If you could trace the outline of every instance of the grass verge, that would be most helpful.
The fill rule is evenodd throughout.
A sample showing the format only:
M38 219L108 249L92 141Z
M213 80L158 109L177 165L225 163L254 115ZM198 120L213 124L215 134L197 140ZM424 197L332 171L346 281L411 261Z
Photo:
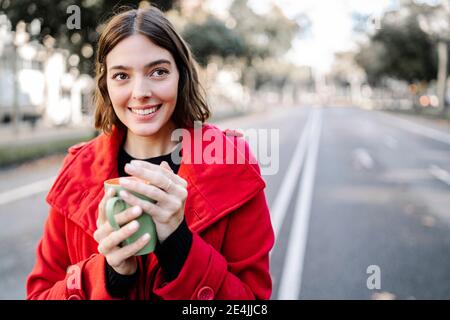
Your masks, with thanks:
M40 158L50 155L61 153L65 153L69 147L79 142L91 140L95 135L91 133L89 134L82 135L75 137L55 140L37 143L33 143L21 145L12 145L0 146L0 168L4 168Z

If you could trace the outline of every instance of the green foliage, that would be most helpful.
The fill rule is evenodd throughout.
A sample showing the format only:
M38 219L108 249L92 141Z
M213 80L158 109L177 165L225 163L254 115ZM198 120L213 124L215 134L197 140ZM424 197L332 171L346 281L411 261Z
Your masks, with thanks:
M23 21L28 24L37 18L40 21L41 27L40 33L32 37L41 42L48 36L50 36L56 39L55 46L67 49L72 53L77 54L80 58L79 70L84 73L94 74L93 61L94 63L94 55L83 56L82 51L83 46L90 44L93 49L98 38L98 33L96 29L100 23L104 21L122 6L137 8L141 1L127 1L87 0L64 0L60 1L44 0L37 1L29 0L0 0L0 12L5 12L11 22L14 29L19 21ZM80 9L80 29L68 29L66 23L72 12L67 13L67 8L72 5L77 5ZM170 9L176 2L176 0L170 1L158 0L160 1L151 1L152 4L165 11Z
M415 17L410 17L404 25L386 24L374 35L369 46L365 48L357 55L356 60L366 71L369 78L370 82L375 83L379 81L385 76L391 77L412 83L422 81L428 81L435 79L437 70L433 44L427 35L420 28Z
M189 24L184 31L183 34L184 39L188 42L197 60L201 65L206 66L210 57L215 55L225 58L231 56L239 57L243 55L245 51L243 40L233 29L227 28L223 22L211 16L209 16L205 22L200 24Z
M370 84L379 84L384 77L391 77L396 79L403 80L409 83L426 82L436 79L437 71L437 64L436 41L423 31L419 26L418 17L420 13L426 13L431 10L429 6L406 2L400 12L389 12L381 20L381 27L375 34L371 36L369 44L362 47L360 51L356 56L356 61L366 72Z
M270 13L263 15L259 15L254 12L248 7L247 0L235 0L230 8L230 15L236 22L236 31L244 41L246 45L246 56L249 61L257 57L263 58L280 56L285 53L290 49L293 38L299 33L299 27L297 23L287 18L278 7L273 6Z
M208 63L212 56L219 56L230 61L236 58L237 64L244 62L243 81L246 85L260 87L274 75L274 70L263 70L255 67L253 61L262 59L279 58L290 49L292 41L299 31L299 25L294 21L288 19L277 6L273 6L272 11L264 15L259 15L252 11L245 0L235 0L230 7L229 18L226 22L210 16L198 23L188 19L183 29L183 36L191 47L199 63L204 66ZM44 0L37 1L27 0L0 0L0 12L5 12L14 28L19 21L23 21L28 24L36 19L40 21L40 32L31 37L41 42L48 36L55 38L55 47L64 48L78 55L80 59L78 67L82 73L94 74L94 55L83 55L83 46L90 45L95 51L99 24L108 18L122 6L137 7L141 1L73 0L64 0L60 1ZM81 10L81 29L69 30L66 23L71 14L66 12L69 5L77 5ZM178 0L169 0L149 1L164 11L180 7ZM284 83L285 76L277 75L277 83Z

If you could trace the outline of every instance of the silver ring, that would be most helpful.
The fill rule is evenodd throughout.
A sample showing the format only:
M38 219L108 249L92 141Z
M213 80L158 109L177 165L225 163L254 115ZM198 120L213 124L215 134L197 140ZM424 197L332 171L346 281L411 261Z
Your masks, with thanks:
M167 187L165 188L163 189L168 192L173 183L172 180L169 179L169 183Z

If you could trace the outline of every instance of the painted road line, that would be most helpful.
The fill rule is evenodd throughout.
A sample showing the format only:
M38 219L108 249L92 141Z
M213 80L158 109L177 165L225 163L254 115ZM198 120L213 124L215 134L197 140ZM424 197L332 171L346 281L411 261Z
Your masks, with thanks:
M288 206L294 192L296 183L305 157L308 142L308 134L311 121L311 115L313 111L311 111L308 115L302 134L298 142L291 161L280 188L273 205L270 211L276 240L287 212Z
M4 192L0 194L0 205L8 204L8 203L32 196L33 195L48 191L55 180L56 176L50 178L42 180L23 186Z
M450 186L450 173L436 165L430 165L429 170L430 174L434 176L437 179L441 181Z
M352 163L354 168L358 170L364 169L365 170L371 170L374 166L374 161L370 154L368 150L363 148L357 148L352 151L352 156L353 160Z
M427 137L450 145L450 134L445 133L441 131L434 129L415 123L412 121L393 116L382 113L378 113L394 125L407 131Z
M309 136L309 147L298 195L294 213L294 220L292 224L289 239L288 246L285 257L278 295L278 299L285 300L294 300L298 299L301 291L302 277L308 232L311 205L312 201L316 168L320 140L322 121L322 114L321 110L316 110L313 118Z
M385 135L384 143L387 147L393 150L394 150L398 148L398 141L396 139L389 135L387 135L386 137Z

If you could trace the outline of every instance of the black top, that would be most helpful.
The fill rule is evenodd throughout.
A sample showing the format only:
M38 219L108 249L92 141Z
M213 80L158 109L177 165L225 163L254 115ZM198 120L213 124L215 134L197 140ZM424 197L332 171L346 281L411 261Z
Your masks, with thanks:
M166 281L170 281L176 278L184 264L190 249L192 241L192 233L186 223L185 218L180 225L162 244L157 242L154 252L163 271L164 277ZM118 273L110 266L106 262L106 286L109 293L112 297L126 298L132 285L138 280L138 272L132 275L123 275ZM178 160L181 159L181 143L179 143L175 149L171 153L164 155L142 160L159 165L163 160L167 162L176 175L180 165ZM137 159L131 157L121 146L118 156L118 172L120 177L129 176L124 170L125 164ZM141 257L144 265L148 255L142 255Z

